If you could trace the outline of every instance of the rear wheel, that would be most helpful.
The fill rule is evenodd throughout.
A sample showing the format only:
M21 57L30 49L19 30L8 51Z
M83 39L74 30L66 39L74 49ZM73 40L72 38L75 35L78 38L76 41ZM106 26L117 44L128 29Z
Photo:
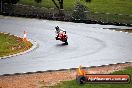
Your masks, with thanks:
M60 38L56 37L55 36L56 40L60 40L58 39Z

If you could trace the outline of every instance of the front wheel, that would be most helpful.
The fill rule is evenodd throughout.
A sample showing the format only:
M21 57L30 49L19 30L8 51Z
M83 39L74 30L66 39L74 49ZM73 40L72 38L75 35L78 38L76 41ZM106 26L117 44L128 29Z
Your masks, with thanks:
M68 42L66 40L65 44L68 45Z

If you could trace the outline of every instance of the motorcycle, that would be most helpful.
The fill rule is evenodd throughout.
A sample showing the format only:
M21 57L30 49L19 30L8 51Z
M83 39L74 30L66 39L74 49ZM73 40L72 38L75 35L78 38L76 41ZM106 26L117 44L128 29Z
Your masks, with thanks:
M56 40L60 40L60 41L64 42L65 45L68 45L68 40L67 42L68 37L66 33L63 31L61 33L60 31L56 37Z

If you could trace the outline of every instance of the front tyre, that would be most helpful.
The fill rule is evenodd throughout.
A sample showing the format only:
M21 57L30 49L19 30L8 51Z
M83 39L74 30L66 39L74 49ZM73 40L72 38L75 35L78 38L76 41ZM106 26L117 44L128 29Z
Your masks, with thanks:
M66 40L65 45L68 45L68 42Z

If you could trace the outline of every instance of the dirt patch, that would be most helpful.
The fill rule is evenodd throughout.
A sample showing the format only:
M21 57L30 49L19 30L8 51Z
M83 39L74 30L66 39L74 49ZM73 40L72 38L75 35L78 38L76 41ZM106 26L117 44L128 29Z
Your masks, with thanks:
M0 76L0 88L41 88L43 85L43 87L47 87L55 85L58 83L60 83L62 81L72 80L76 78L76 70L66 70L64 71L45 72L41 73L25 74L18 75L8 76ZM116 71L124 69L125 67L132 66L132 63L125 63L123 64L110 65L106 66L98 67L94 67L86 68L87 73L92 74L108 74L113 72Z

